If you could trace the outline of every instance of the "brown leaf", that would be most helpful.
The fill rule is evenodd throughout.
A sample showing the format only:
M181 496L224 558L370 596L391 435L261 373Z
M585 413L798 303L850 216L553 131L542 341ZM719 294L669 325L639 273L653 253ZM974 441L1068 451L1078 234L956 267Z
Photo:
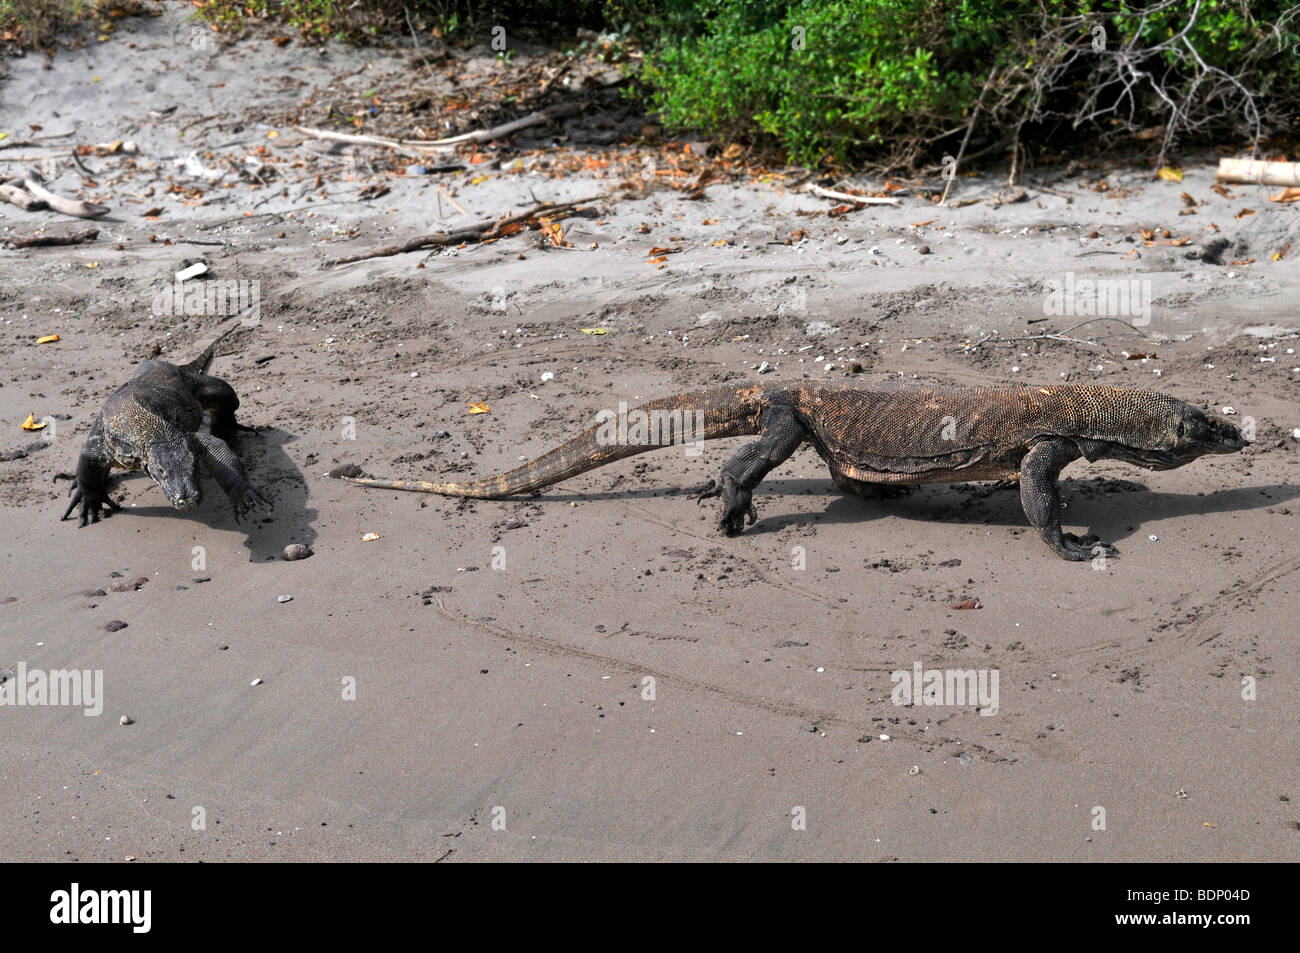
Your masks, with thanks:
M1281 192L1269 198L1269 202L1282 203L1288 203L1300 201L1300 187L1287 187Z
M1233 219L1240 219L1257 213L1254 209L1244 208L1235 215Z
M982 608L982 604L978 598L975 598L956 603L950 605L950 609L957 610L972 610Z

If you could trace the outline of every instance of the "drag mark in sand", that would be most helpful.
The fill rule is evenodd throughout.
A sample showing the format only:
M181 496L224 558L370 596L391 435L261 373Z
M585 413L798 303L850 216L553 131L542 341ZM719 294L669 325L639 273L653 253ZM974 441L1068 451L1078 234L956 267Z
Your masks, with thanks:
M437 597L436 602L438 610L447 620L461 625L486 631L506 641L528 646L545 654L575 659L605 668L624 672L635 677L651 676L660 682L677 685L690 690L714 695L746 707L781 716L798 718L816 726L836 725L864 734L871 734L877 729L869 723L858 723L831 713L817 712L792 703L775 701L646 666L620 658L605 655L540 636L510 631L498 626L469 619L448 609L442 597Z

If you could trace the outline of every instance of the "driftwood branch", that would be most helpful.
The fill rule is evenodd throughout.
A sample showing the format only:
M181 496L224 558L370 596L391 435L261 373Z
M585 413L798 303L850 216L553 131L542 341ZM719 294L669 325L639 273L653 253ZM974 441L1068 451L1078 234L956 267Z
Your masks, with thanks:
M33 169L27 169L24 185L27 191L36 197L45 201L51 209L60 213L81 218L96 218L110 211L109 207L57 195L44 187L44 179Z
M810 183L805 186L806 190L820 197L843 202L856 203L860 205L885 205L897 207L901 205L899 198L883 197L861 196L830 190Z
M584 107L578 103L567 103L551 106L515 120L484 130L480 130L444 139L428 140L397 139L337 132L307 127L294 127L297 132L319 139L343 142L352 144L382 146L417 158L423 152L453 150L456 146L471 142L485 142L580 111Z
M34 196L20 187L6 184L0 184L0 201L7 202L28 211L35 211L49 207L45 201Z
M1216 177L1218 182L1249 183L1280 186L1300 186L1300 163L1290 162L1275 162L1229 158L1220 158Z
M77 232L55 235L12 236L4 239L3 244L9 248L21 248L76 245L94 241L99 234L99 230L93 228Z
M481 223L452 231L429 234L398 244L386 246L380 249L340 258L326 263L325 268L381 257L388 257L431 247L444 247L498 238L507 226L525 222L538 215L555 214L597 201L604 196L596 196L591 198L557 203L541 203L521 213L503 216L494 221Z

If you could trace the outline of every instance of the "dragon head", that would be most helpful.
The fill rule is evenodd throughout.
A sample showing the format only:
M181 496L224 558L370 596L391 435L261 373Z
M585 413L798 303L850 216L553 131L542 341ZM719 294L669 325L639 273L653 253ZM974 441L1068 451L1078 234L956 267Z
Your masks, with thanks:
M201 496L197 463L192 447L185 435L155 439L149 446L145 468L147 473L164 492L172 505L179 510L191 510L199 503Z
M1248 444L1240 429L1223 418L1206 413L1184 402L1171 399L1166 407L1160 411L1159 437L1145 446L1137 447L1116 443L1111 444L1107 455L1148 469L1161 470L1180 467L1206 454L1223 454L1239 452Z

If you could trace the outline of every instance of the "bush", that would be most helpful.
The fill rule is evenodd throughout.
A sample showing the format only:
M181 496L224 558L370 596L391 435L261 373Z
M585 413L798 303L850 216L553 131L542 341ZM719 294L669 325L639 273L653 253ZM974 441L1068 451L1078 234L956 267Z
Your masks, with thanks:
M1073 3L1027 0L719 0L666 0L651 18L659 33L643 74L653 104L671 127L695 128L715 136L770 143L803 163L883 153L910 159L939 147L952 150L978 101L986 130L1007 142L1017 133L1049 134L1055 125L1112 127L1115 120L1128 127L1167 125L1167 147L1183 132L1201 125L1218 134L1252 130L1251 107L1261 110L1261 121L1286 122L1300 104L1300 73L1294 53L1300 9L1289 3L1216 0L1147 4L1157 11L1143 17L1134 4L1113 2ZM1094 34L1099 33L1105 49L1094 49Z

